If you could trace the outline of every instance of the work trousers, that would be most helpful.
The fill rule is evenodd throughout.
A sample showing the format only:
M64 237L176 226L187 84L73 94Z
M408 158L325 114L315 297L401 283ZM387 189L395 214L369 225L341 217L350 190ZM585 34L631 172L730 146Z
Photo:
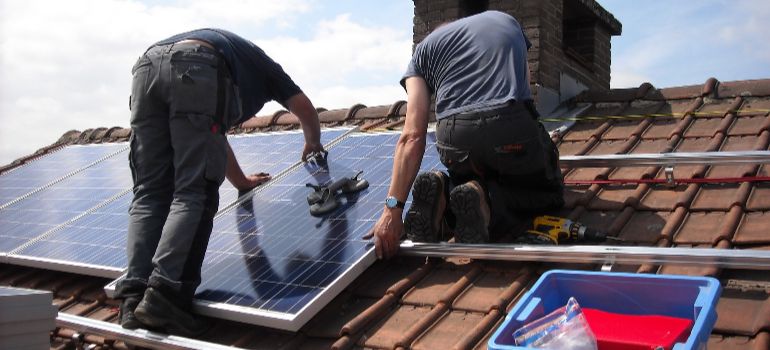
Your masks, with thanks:
M477 180L486 191L491 213L489 232L492 239L502 234L520 231L532 215L561 208L564 204L563 193L563 178L558 164L559 152L544 127L537 119L537 115L533 105L512 102L493 110L460 114L441 119L437 123L437 148L441 161L448 169L452 185L456 186L472 180Z
M235 90L226 66L216 51L200 45L184 43L158 46L149 49L137 62L132 70L133 78L130 102L131 116L131 129L129 161L133 177L133 199L129 211L128 242L127 246L128 264L127 275L118 283L116 297L141 296L149 285L183 306L188 306L201 279L200 272L219 202L218 190L225 177L227 157L227 140L224 134L234 103Z

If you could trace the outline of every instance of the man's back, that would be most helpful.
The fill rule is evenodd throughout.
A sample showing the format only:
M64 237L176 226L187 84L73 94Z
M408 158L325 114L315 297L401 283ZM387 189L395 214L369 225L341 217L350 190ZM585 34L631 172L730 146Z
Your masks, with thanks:
M417 47L404 78L411 76L422 76L431 90L436 94L436 112L439 119L458 113L491 109L511 100L522 101L532 99L527 76L526 51L530 44L524 35L518 22L512 16L496 11L488 11L483 13L461 19L440 27L425 38Z

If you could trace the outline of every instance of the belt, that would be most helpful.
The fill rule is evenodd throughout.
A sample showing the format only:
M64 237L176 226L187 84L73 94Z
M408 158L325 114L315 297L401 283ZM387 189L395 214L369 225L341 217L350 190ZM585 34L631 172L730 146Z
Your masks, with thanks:
M468 120L478 120L478 119L509 115L524 111L526 111L530 113L533 119L537 119L539 116L532 100L518 101L512 100L500 106L488 110L480 111L467 112L455 114L441 119Z
M216 51L216 50L213 45L207 42L201 40L193 39L184 39L186 40L182 40L175 43L173 44L193 44L202 46Z

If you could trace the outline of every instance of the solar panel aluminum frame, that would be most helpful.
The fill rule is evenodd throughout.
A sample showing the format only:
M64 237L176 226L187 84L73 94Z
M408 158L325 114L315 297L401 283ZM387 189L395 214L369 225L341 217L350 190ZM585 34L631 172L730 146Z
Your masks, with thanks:
M27 256L23 255L15 255L11 254L6 256L4 260L0 258L0 262L3 262L15 265L58 271L77 274L93 276L114 279L121 275L125 269L112 269L105 266L82 263L78 263L61 260Z

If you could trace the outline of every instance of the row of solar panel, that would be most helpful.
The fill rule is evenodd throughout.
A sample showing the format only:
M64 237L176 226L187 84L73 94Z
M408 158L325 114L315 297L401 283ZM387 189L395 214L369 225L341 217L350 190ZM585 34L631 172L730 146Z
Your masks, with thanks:
M379 213L389 184L393 149L399 134L346 134L350 129L333 129L323 131L322 142L327 143L343 137L329 149L331 155L327 165L311 164L297 167L296 156L304 141L301 133L281 133L234 137L229 140L245 172L265 171L274 174L284 173L261 188L238 199L238 192L228 184L221 189L222 203L230 203L217 216L203 269L203 281L196 296L200 312L220 317L292 330L298 328L374 261L371 243L360 239L373 225ZM0 191L4 198L23 195L9 200L0 213L0 249L8 253L6 259L13 262L83 273L114 277L125 268L125 245L128 207L132 196L130 192L130 174L125 155L125 145L66 148L59 152L89 154L75 159L102 159L73 165L72 154L65 163L72 169L69 176L51 181L60 158L42 159L23 168L28 173L50 174L44 180L41 175L17 187L15 171L0 177ZM357 195L342 196L339 210L323 218L310 216L306 198L310 190L304 184L324 184L345 176L352 176L361 169L371 186ZM428 145L422 169L441 167L434 149ZM45 184L42 189L30 190L37 182Z

